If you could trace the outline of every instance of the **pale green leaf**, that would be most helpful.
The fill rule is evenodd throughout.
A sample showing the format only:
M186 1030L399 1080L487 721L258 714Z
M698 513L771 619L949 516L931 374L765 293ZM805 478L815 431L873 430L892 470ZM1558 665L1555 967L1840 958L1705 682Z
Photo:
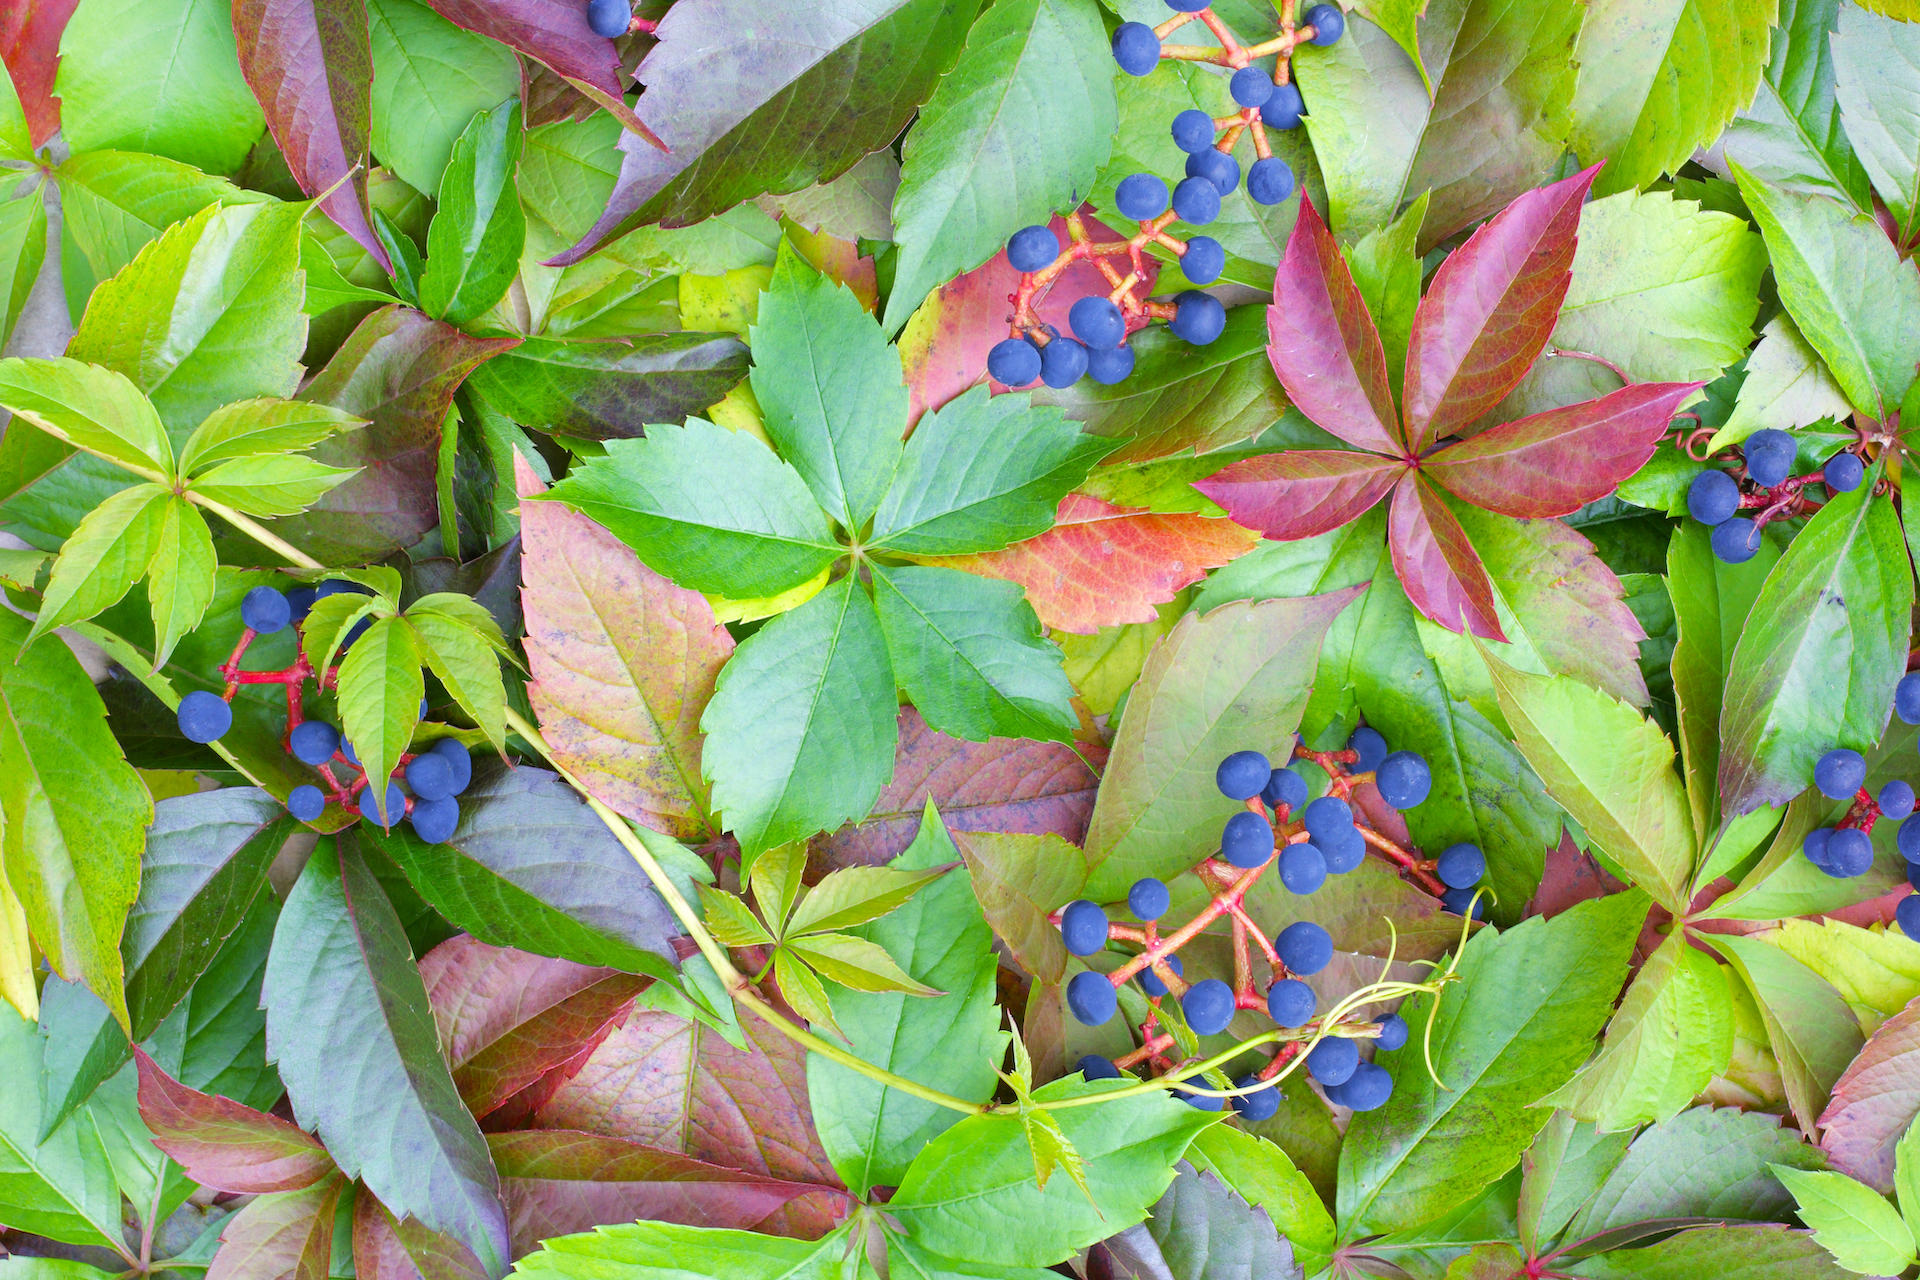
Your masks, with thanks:
M748 880L762 914L778 936L785 936L787 922L804 887L803 878L806 862L806 848L804 842L795 841L769 850L753 861Z
M946 864L918 870L889 867L849 867L832 872L807 894L797 913L789 920L785 932L788 938L815 932L837 931L868 923L897 909L952 869L952 862L959 860L956 853Z
M918 996L930 996L944 994L904 973L882 947L865 939L843 934L814 934L801 938L789 938L784 945L824 976L853 990L867 992L899 991Z
M1867 175L1849 140L1851 120L1844 129L1835 91L1835 54L1829 46L1842 0L1780 0L1779 22L1772 33L1768 64L1751 105L1743 109L1724 135L1722 151L1756 176L1790 190L1831 197L1858 211L1872 213Z
M716 940L727 947L741 947L772 944L774 939L737 896L706 885L699 885L698 889L705 925Z
M173 452L154 407L128 378L109 368L62 357L47 359L0 359L0 405L61 441L115 463L162 479L173 471Z
M1759 1006L1792 1111L1803 1131L1811 1131L1827 1104L1832 1088L1859 1050L1864 1040L1836 990L1796 959L1758 939L1735 935L1697 934L1732 964Z
M452 149L475 113L497 106L520 91L520 67L512 51L492 39L457 27L420 0L366 0L373 66L371 94L371 149L381 164L422 192L437 192Z
M443 613L409 610L403 619L412 632L417 652L455 701L499 750L505 750L505 686L501 675L499 651L491 638Z
M454 146L439 186L438 208L428 231L427 258L419 286L422 309L456 327L472 323L502 298L515 275L525 238L525 218L512 180L521 149L521 115L517 99L475 116Z
M188 476L211 464L239 458L302 451L339 432L357 430L367 425L366 421L327 405L304 401L256 398L221 406L196 427L181 448L178 473Z
M1712 437L1707 449L1712 453L1739 443L1760 429L1790 430L1825 419L1843 419L1851 412L1846 396L1823 361L1803 337L1789 315L1781 313L1768 322L1747 362L1746 375L1737 394L1734 412Z
M1843 112L1847 134L1874 186L1892 212L1900 241L1908 244L1920 230L1920 27L1851 5L1843 5L1831 44L1834 78L1833 92Z
M173 500L166 487L156 484L143 484L112 494L85 516L56 559L29 641L59 626L92 617L118 602L147 571L160 544L166 510Z
M180 497L169 497L161 508L147 588L155 637L155 670L164 665L180 638L198 626L212 600L216 581L217 556L207 521L199 509Z
M834 1020L833 1011L824 986L811 969L795 954L783 946L774 952L774 976L785 999L808 1023L829 1029L843 1041L846 1037Z
M356 475L360 467L336 467L296 453L236 458L216 465L190 482L191 493L255 516L276 517L296 515L306 510L331 490Z
M1915 1237L1897 1211L1880 1194L1840 1173L1802 1170L1775 1165L1774 1172L1793 1195L1802 1221L1814 1231L1816 1240L1846 1268L1867 1275L1898 1275L1915 1262Z
M420 667L421 659L411 627L401 618L378 617L349 650L339 666L338 699L344 736L351 741L377 797L376 806L389 828L400 820L400 813L386 811L386 785L411 741L418 720L424 684Z
M1830 918L1821 920L1788 919L1762 937L1818 974L1838 991L1858 1020L1862 1033L1869 1036L1920 993L1920 947L1891 929L1868 929Z

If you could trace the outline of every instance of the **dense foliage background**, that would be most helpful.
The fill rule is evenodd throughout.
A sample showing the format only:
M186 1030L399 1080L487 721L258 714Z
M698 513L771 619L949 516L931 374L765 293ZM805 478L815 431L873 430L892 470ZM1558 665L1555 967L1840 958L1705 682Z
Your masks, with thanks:
M516 0L12 0L0 8L0 408L0 1061L0 1280L483 1280L500 1276L1165 1280L1903 1275L1920 1265L1920 973L1916 730L1906 424L1920 414L1920 8L1904 0L1374 0L1348 8L1225 0L1198 15L1145 0Z

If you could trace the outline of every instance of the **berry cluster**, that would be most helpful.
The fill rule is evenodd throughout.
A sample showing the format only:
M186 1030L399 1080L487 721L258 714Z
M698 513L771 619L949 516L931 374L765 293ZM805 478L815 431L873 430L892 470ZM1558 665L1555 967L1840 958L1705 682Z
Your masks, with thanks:
M256 636L275 634L291 626L298 637L315 600L336 594L361 592L365 589L348 581L328 580L314 586L303 586L284 593L271 586L254 587L242 600L241 619L245 628L230 658L218 669L226 684L223 694L195 690L182 697L176 715L182 735L197 743L212 743L226 734L234 723L231 702L243 684L281 684L287 692L288 726L282 745L295 759L316 769L326 788L306 783L292 788L286 803L290 815L306 823L319 818L329 798L346 807L357 807L365 819L386 827L404 815L420 838L432 844L447 840L458 826L460 811L457 798L470 784L473 763L465 747L455 738L442 738L426 751L401 755L399 768L387 784L384 800L389 822L381 822L375 794L350 741L333 725L303 716L304 683L317 675L298 642L293 665L278 671L245 671L238 664ZM339 666L333 666L315 680L319 689L337 688ZM341 640L343 654L371 623L363 618ZM419 712L423 719L429 708L423 699ZM342 783L335 770L347 771Z
M1274 768L1260 751L1235 751L1218 765L1215 781L1223 794L1246 805L1225 822L1218 852L1193 868L1211 899L1188 923L1163 933L1159 923L1171 907L1171 890L1163 880L1145 877L1131 886L1126 906L1139 925L1112 921L1102 905L1082 899L1054 914L1068 952L1085 958L1119 942L1138 947L1111 975L1089 970L1073 976L1065 991L1069 1010L1084 1025L1103 1025L1116 1014L1119 986L1136 979L1151 1007L1140 1048L1116 1060L1089 1055L1078 1064L1087 1079L1112 1078L1143 1063L1160 1075L1178 1069L1166 1052L1179 1041L1163 997L1174 996L1184 1029L1201 1036L1224 1032L1240 1009L1262 1009L1279 1029L1272 1058L1262 1069L1235 1079L1234 1107L1247 1120L1267 1119L1279 1109L1278 1079L1298 1057L1332 1102L1365 1111L1386 1103L1393 1081L1385 1069L1360 1060L1357 1040L1372 1039L1379 1050L1396 1051L1408 1041L1408 1026L1396 1015L1365 1019L1351 1000L1316 1019L1317 996L1302 978L1322 971L1334 957L1332 936L1317 923L1296 920L1270 942L1244 910L1245 895L1269 868L1277 868L1282 884L1295 895L1313 894L1331 874L1347 874L1361 865L1369 848L1459 914L1483 912L1475 887L1485 873L1485 858L1472 844L1457 844L1430 862L1355 819L1351 798L1355 786L1371 781L1387 804L1404 811L1425 801L1432 787L1429 765L1414 751L1391 752L1378 731L1362 726L1341 752L1316 752L1295 744L1291 758L1318 764L1329 775L1328 793L1310 801L1307 781L1290 766ZM1186 981L1177 951L1223 915L1232 923L1235 983L1214 978ZM1264 994L1255 992L1251 947L1258 945L1272 973ZM1220 1110L1222 1096L1176 1085L1183 1099L1204 1109Z
M1865 464L1857 452L1849 450L1834 454L1820 471L1797 477L1790 475L1797 448L1794 438L1784 430L1764 429L1747 438L1732 471L1710 468L1696 476L1688 489L1687 506L1693 518L1712 527L1711 546L1716 558L1735 565L1749 560L1759 549L1762 528L1772 520L1799 516L1821 505L1804 494L1808 485L1823 484L1830 494L1853 491L1864 479ZM1751 518L1738 514L1742 510L1756 512Z
M1875 859L1869 833L1881 817L1901 822L1896 843L1909 863L1909 880L1920 889L1920 832L1920 815L1915 815L1916 794L1911 784L1897 778L1888 782L1874 795L1865 789L1866 762L1860 751L1838 747L1821 756L1814 769L1814 787L1828 799L1853 801L1838 824L1809 831L1801 847L1809 861L1834 878L1850 878L1866 873ZM1906 724L1920 724L1920 672L1912 672L1902 677L1895 690L1894 711ZM1901 901L1897 919L1908 936L1920 936L1920 898L1910 897Z
M1101 384L1115 384L1130 375L1136 358L1128 337L1154 319L1166 320L1173 334L1195 345L1209 344L1224 330L1225 310L1219 300L1196 289L1180 292L1170 304L1139 297L1145 278L1144 250L1155 243L1178 256L1187 282L1200 287L1217 281L1226 264L1225 248L1211 236L1196 235L1183 242L1166 231L1176 221L1203 227L1219 217L1222 200L1240 185L1240 165L1232 153L1242 135L1249 136L1256 157L1246 173L1246 193L1260 204L1278 204L1294 194L1295 178L1287 163L1272 154L1265 127L1298 128L1305 105L1291 78L1291 53L1300 42L1330 45L1344 33L1344 16L1336 4L1319 4L1308 10L1304 26L1292 25L1293 0L1286 0L1281 34L1260 44L1244 45L1206 4L1167 0L1176 15L1157 27L1130 21L1117 28L1111 48L1121 69L1137 77L1150 73L1163 58L1216 64L1232 71L1228 89L1240 110L1217 119L1198 109L1182 110L1172 122L1172 138L1187 156L1184 179L1171 189L1158 175L1137 172L1118 183L1114 207L1120 216L1138 222L1139 232L1125 240L1094 242L1077 212L1066 219L1071 243L1063 250L1055 233L1044 224L1025 227L1008 240L1007 260L1021 274L1009 336L990 351L987 370L996 381L1013 388L1040 382L1061 389L1088 375ZM1082 297L1069 311L1070 338L1038 320L1033 307L1074 260L1092 259L1111 287L1110 294ZM1221 47L1161 44L1166 37L1194 20L1211 30ZM1252 63L1271 54L1277 59L1272 74ZM1126 275L1109 259L1127 258Z

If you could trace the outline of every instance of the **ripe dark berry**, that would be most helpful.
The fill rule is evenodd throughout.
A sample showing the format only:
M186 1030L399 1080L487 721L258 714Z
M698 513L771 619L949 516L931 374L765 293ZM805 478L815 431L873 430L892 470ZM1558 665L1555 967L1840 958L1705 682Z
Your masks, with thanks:
M1063 943L1071 955L1082 956L1091 955L1103 949L1108 941L1108 920L1103 910L1098 904L1082 899L1068 904L1062 913L1061 926Z
M302 622L310 612L318 594L316 586L298 586L288 590L286 593L290 608L290 622Z
M1125 320L1119 306L1109 298L1099 295L1089 295L1076 301L1069 310L1069 324L1075 336L1090 348L1103 349L1117 346L1125 337Z
M1175 298L1176 314L1168 327L1177 336L1193 345L1207 345L1219 337L1225 326L1224 306L1218 300L1207 294L1196 291L1185 291Z
M1467 889L1477 885L1484 875L1486 867L1484 854L1476 844L1461 841L1449 847L1437 859L1436 872L1440 880L1450 888Z
M1087 1081L1122 1078L1123 1073L1120 1068L1109 1059L1099 1055L1085 1055L1078 1061L1077 1068Z
M1910 888L1920 893L1920 865L1909 861L1907 867L1907 877Z
M1915 793L1913 787L1905 781L1896 779L1888 782L1881 788L1876 800L1883 816L1890 820L1902 820L1913 812L1915 804Z
M1166 0L1167 7L1177 12L1197 12L1208 7L1212 0Z
M1874 854L1870 838L1863 831L1853 828L1842 828L1834 831L1828 843L1826 870L1837 878L1850 878L1863 874L1872 866Z
M1225 251L1223 246L1212 237L1197 235L1189 238L1185 255L1180 260L1181 271L1190 283L1197 285L1211 284L1220 277L1225 265Z
M405 768L406 782L417 797L428 800L449 799L453 794L453 768L444 757L432 752L425 752L415 757Z
M1244 810L1231 816L1225 824L1221 842L1221 854L1231 865L1242 868L1260 867L1272 857L1275 847L1274 833L1267 821L1253 812Z
M1271 771L1267 758L1258 751L1245 750L1235 752L1223 759L1216 769L1216 783L1222 794L1236 801L1245 801L1259 794L1269 779Z
M1221 194L1216 184L1205 177L1187 177L1175 187L1172 198L1172 208L1181 221L1197 226L1210 224L1219 216L1221 205Z
M1290 168L1278 156L1270 156L1256 161L1248 172L1247 185L1248 195L1259 204L1274 205L1286 200L1294 192L1294 177Z
M1110 349L1089 350L1087 372L1097 384L1112 385L1122 381L1133 372L1136 360L1136 354L1130 343L1124 342Z
M1915 814L1902 821L1896 832L1896 846L1905 859L1911 863L1920 864L1920 814Z
M1272 770L1268 781L1261 793L1264 802L1272 809L1284 803L1291 809L1297 809L1307 801L1308 788L1304 780L1290 768L1284 767Z
M1694 519L1709 526L1717 526L1735 515L1739 508L1740 494L1738 483L1728 473L1715 469L1708 469L1696 476L1689 486L1687 498L1688 510Z
M1821 793L1831 799L1839 800L1852 798L1864 782L1866 767L1863 756L1859 752L1846 748L1836 748L1821 757L1814 768L1814 783Z
M1323 1086L1343 1084L1353 1075L1359 1061L1358 1048L1353 1040L1343 1037L1329 1037L1321 1040L1306 1056L1307 1071Z
M1412 751L1400 751L1387 755L1376 772L1375 784L1384 800L1396 809L1404 810L1416 807L1426 799L1431 792L1432 776L1429 766L1422 756Z
M1239 106L1254 108L1263 107L1273 95L1276 86L1269 74L1258 67L1252 65L1238 69L1229 80L1229 92Z
M1365 859L1366 843L1356 827L1350 825L1332 832L1319 843L1329 874L1342 875L1357 869Z
M1111 1019L1117 1008L1117 997L1114 987L1103 974L1087 971L1075 975L1068 984L1066 997L1069 1009L1078 1021L1085 1025L1094 1026L1102 1025Z
M390 827L400 821L404 813L406 798L398 783L389 780L386 786L384 799L386 810L384 820L379 812L376 801L377 793L376 787L370 782L360 793L357 806L363 816L378 825Z
M342 653L349 649L370 627L373 620L369 617L363 617L350 627L341 641L339 648Z
M1232 988L1220 979L1208 978L1192 984L1181 1000L1182 1013L1191 1029L1198 1035L1212 1035L1224 1031L1232 1020L1235 1012L1235 1000Z
M1275 92L1261 110L1263 123L1278 129L1290 130L1298 127L1305 112L1304 102L1296 85L1290 82L1276 87Z
M465 747L455 738L443 738L436 741L430 750L446 759L452 769L454 781L452 794L459 795L467 789L472 777L472 759Z
M1037 272L1052 264L1060 252L1059 240L1051 228L1042 223L1022 228L1010 238L1007 248L1008 260L1015 270L1025 273Z
M177 723L182 734L193 742L205 744L218 740L231 728L233 720L232 709L220 696L207 691L197 690L188 693L180 701L177 712Z
M1807 833L1803 840L1803 853L1812 864L1823 870L1829 869L1828 853L1830 840L1835 828L1817 828Z
M1353 825L1352 811L1347 802L1339 797L1329 795L1320 797L1307 805L1301 816L1309 836L1316 840Z
M1375 1042L1377 1050L1392 1051L1400 1049L1407 1043L1410 1033L1409 1025L1397 1014L1388 1014L1375 1021L1381 1029Z
M1223 1110L1225 1100L1219 1097L1192 1092L1189 1088L1175 1085L1174 1096L1200 1110L1214 1112ZM1194 1081L1194 1088L1208 1088L1212 1087L1203 1077Z
M1213 146L1216 135L1212 117L1204 111L1197 109L1188 109L1180 112L1174 119L1172 125L1172 137L1177 147L1190 155Z
M1465 915L1471 903L1472 916L1475 920L1485 919L1485 898L1475 899L1475 890L1450 888L1442 893L1441 898L1444 909L1454 914Z
M344 579L325 579L316 587L316 598L325 598L340 594L371 594L370 589L352 581Z
M1392 1075L1383 1068L1371 1063L1357 1063L1353 1073L1345 1083L1325 1089L1328 1100L1357 1112L1374 1110L1386 1103L1392 1095L1393 1083Z
M1358 758L1350 768L1356 772L1374 772L1388 754L1388 746L1383 736L1376 730L1366 725L1354 729L1346 748L1355 752Z
M460 811L458 801L449 796L438 799L416 798L413 808L408 818L417 835L428 844L439 844L450 838L458 826Z
M1161 45L1158 37L1150 26L1139 22L1127 22L1120 25L1114 34L1111 47L1116 63L1131 76L1144 76L1152 72L1159 62Z
M1188 178L1201 177L1211 182L1221 197L1230 194L1239 183L1239 163L1231 156L1213 148L1206 148L1189 156L1185 164L1185 173Z
M1324 884L1328 874L1327 864L1321 851L1310 842L1290 843L1282 853L1279 864L1279 872L1283 885L1292 893L1303 896L1312 894Z
M1084 375L1088 366L1088 350L1082 343L1066 337L1056 337L1040 350L1041 380L1048 387L1059 389L1070 386Z
M1157 176L1149 173L1135 173L1121 180L1117 186L1115 196L1115 208L1124 217L1141 221L1148 221L1157 217L1168 208L1169 195L1165 182Z
M1790 474L1796 450L1794 439L1787 432L1775 429L1762 429L1746 439L1742 447L1749 477L1762 486L1770 487L1782 483Z
M1714 555L1723 562L1731 564L1743 563L1756 555L1760 542L1760 533L1751 520L1743 517L1733 517L1714 527L1711 539L1711 547Z
M357 766L361 763L350 741L341 736L339 749L340 753L349 763Z
M308 720L293 728L289 736L289 749L292 755L304 764L318 766L332 759L339 749L340 735L333 726L320 721Z
M1335 4L1320 4L1308 9L1303 19L1303 24L1311 24L1316 30L1311 42L1322 47L1331 45L1340 39L1345 30L1345 17L1341 9Z
M625 0L590 0L587 11L589 26L596 35L607 38L613 38L626 34L631 24L632 13Z
M1158 920L1170 909L1170 890L1164 881L1150 877L1137 880L1129 891L1128 900L1129 909L1136 918L1144 922Z
M325 797L318 787L308 784L303 784L293 788L289 794L286 806L290 815L301 822L311 822L319 817L325 806Z
M1895 710L1902 721L1908 724L1920 724L1920 670L1903 676L1897 684L1894 703Z
M1332 959L1333 945L1330 935L1322 926L1309 921L1297 921L1281 931L1275 942L1275 950L1290 972L1298 976L1310 976L1324 969Z
M1168 993L1168 987L1150 967L1140 971L1137 976L1140 985L1149 997L1163 997ZM1178 957L1168 957L1165 963L1177 975L1183 976L1183 967Z
M1281 1100L1278 1089L1270 1084L1256 1092L1235 1097L1231 1102L1241 1119L1248 1122L1257 1122L1268 1119L1277 1113ZM1235 1079L1235 1088L1249 1088L1261 1083L1255 1075L1248 1074Z
M1895 922L1903 934L1910 939L1920 939L1920 895L1911 894L1901 899L1896 908Z
M1026 386L1041 375L1043 364L1041 354L1026 338L1009 338L997 343L989 352L987 364L989 376L1008 387Z
M1858 487L1864 477L1864 465L1858 456L1849 452L1842 452L1829 459L1822 472L1823 483L1833 492L1849 492Z
M274 587L263 585L252 589L242 598L241 617L243 625L260 634L273 634L286 627L291 619L291 607L286 596Z
M1285 1029L1303 1026L1312 1018L1317 1002L1311 987L1296 979L1289 978L1274 982L1268 991L1268 1012L1274 1022Z

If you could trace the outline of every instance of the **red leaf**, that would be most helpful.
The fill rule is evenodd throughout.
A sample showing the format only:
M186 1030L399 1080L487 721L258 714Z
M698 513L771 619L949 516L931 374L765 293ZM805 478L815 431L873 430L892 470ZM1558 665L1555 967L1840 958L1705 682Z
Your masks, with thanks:
M352 1248L357 1280L488 1280L484 1266L466 1246L410 1218L397 1220L377 1198L363 1189L355 1201L352 1220Z
M1313 422L1357 448L1398 456L1407 452L1401 440L1381 340L1345 260L1311 202L1304 199L1275 279L1273 305L1268 308L1269 356L1276 373L1292 402Z
M1388 493L1407 466L1404 462L1375 455L1328 450L1265 455L1239 461L1192 486L1224 508L1236 523L1258 530L1271 539L1286 541L1310 537L1341 526L1367 512Z
M336 1172L312 1186L299 1191L260 1197L250 1202L222 1226L219 1248L206 1272L206 1280L327 1280L330 1268L335 1209L345 1179Z
M955 557L925 558L925 562L1021 583L1042 624L1055 629L1090 635L1103 626L1155 620L1154 605L1168 602L1183 588L1248 551L1259 541L1259 535L1230 521L1187 514L1160 514L1137 508L1123 508L1077 492L1062 499L1054 529L1000 551Z
M1083 838L1099 781L1073 749L1058 743L998 738L980 744L950 737L930 728L917 710L908 705L899 712L899 734L893 776L866 820L813 840L810 850L818 872L853 865L882 866L904 851L918 830L928 798L933 800L950 830L1056 834L1078 845ZM1084 744L1078 750L1097 764L1104 763L1105 750Z
M538 1126L601 1133L688 1155L703 1161L785 1180L843 1189L813 1127L808 1097L806 1053L783 1035L753 1017L740 1022L751 1048L743 1054L705 1026L657 1010L640 1009L608 1037L587 1063L537 1115ZM831 1229L831 1216L819 1206L796 1201L765 1229L810 1238Z
M1609 493L1648 461L1681 403L1703 383L1642 383L1624 387L1598 399L1550 410L1488 429L1425 460L1421 467L1432 480L1476 506L1511 516L1533 518L1565 515Z
M934 292L903 328L898 344L910 393L909 425L926 411L937 408L986 377L987 354L995 344L1009 336L1013 294L1020 278L1001 251L979 268L953 279ZM1071 304L1088 295L1109 293L1111 288L1094 264L1083 260L1069 265L1035 309L1040 319L1067 333ZM1092 241L1101 242L1125 238L1093 217L1092 206L1083 206L1081 212ZM1049 224L1062 245L1070 243L1065 219L1056 215ZM1158 261L1147 256L1145 277L1150 291L1158 270ZM996 382L989 382L994 394L1008 389Z
M333 189L320 203L322 210L385 268L391 265L368 220L364 175L369 143L372 60L366 0L233 0L232 15L241 69L301 190L311 197Z
M1416 472L1409 472L1398 482L1390 508L1388 539L1397 576L1415 608L1429 619L1456 632L1470 630L1475 635L1504 642L1486 574L1462 527L1437 490Z
M436 947L418 963L443 1046L463 1100L477 1117L486 1115L523 1089L599 1041L630 1012L633 998L647 983L643 978L487 944L462 934Z
M137 1045L133 1050L137 1066L139 1109L157 1147L178 1162L194 1181L217 1190L238 1193L287 1192L311 1187L335 1170L335 1164L320 1141L290 1122L219 1096L205 1094L175 1081Z
M651 828L697 844L718 834L701 768L700 719L734 643L702 594L676 586L641 563L634 552L590 518L557 503L528 501L521 506L522 571L530 697L553 753L602 803ZM524 461L516 457L517 492L523 499L544 489Z
M613 1137L562 1130L492 1134L489 1140L508 1207L513 1254L520 1258L548 1238L641 1219L715 1228L753 1230L774 1219L776 1227L788 1205L805 1197L815 1197L817 1209L845 1214L847 1195L811 1184L769 1178L696 1160L681 1154Z
M339 408L369 421L368 427L337 436L311 450L313 456L329 464L364 469L327 493L305 514L269 522L275 532L322 561L339 564L364 563L413 545L438 523L437 473L442 427L456 390L471 370L490 356L518 345L518 338L475 338L413 309L393 304L365 318L298 398Z
M1820 1143L1832 1168L1885 1193L1894 1190L1895 1147L1920 1111L1920 1002L1913 1002L1881 1025L1835 1084L1829 1104L1817 1121L1821 1134Z
M0 59L5 63L28 124L30 143L37 150L60 128L59 112L60 100L52 94L57 74L61 36L79 0L15 0L0 9Z
M1530 368L1549 338L1569 283L1581 205L1599 166L1519 197L1477 231L1442 264L1415 314L1408 348L1404 392L1406 433L1414 453L1474 422L1494 407Z

